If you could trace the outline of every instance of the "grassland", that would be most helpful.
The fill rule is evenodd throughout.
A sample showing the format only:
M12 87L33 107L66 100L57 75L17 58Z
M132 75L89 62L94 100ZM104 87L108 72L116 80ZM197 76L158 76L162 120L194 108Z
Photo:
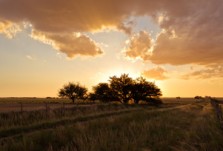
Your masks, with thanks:
M52 110L48 113L43 110L28 112L20 112L0 113L0 150L3 151L86 151L176 151L180 150L185 151L191 150L208 151L219 151L223 150L223 132L220 127L214 111L208 100L196 101L192 99L176 100L166 99L162 106L156 107L145 105L131 105L109 104L96 104L84 106L78 106L64 110L57 109Z

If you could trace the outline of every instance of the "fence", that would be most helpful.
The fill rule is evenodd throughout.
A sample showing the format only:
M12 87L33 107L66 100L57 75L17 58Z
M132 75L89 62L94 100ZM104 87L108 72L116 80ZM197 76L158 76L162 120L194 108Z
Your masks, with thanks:
M62 110L75 107L77 106L81 107L88 106L93 103L80 104L64 103L50 103L44 102L46 103L13 103L9 104L5 103L6 104L0 104L0 113L17 112L22 112L33 111L46 110L44 111L49 112L51 110L60 109Z

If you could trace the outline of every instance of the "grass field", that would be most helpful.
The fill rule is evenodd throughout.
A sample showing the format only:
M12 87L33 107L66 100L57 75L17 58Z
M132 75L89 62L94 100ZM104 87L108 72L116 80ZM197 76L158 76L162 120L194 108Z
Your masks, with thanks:
M84 106L78 106L64 110L58 109L52 110L48 112L43 110L28 112L16 112L0 113L0 151L76 151L176 151L180 150L185 151L219 151L223 150L223 132L220 127L214 111L208 100L196 101L193 99L182 99L178 100L172 99L164 99L164 104L158 107L143 105L100 104L96 104Z

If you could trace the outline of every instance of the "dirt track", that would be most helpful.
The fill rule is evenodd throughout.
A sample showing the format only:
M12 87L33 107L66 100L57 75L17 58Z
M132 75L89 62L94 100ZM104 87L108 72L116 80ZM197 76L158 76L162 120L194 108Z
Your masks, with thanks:
M73 124L79 122L84 122L93 120L101 118L106 118L112 116L117 116L130 113L135 112L142 110L146 110L146 109L139 108L136 108L132 109L126 109L108 112L84 116L83 117L79 117L64 119L58 120L51 123L42 123L31 126L28 126L20 128L18 132L17 128L13 128L6 130L4 130L0 131L0 141L5 140L5 139L15 137L20 135L18 134L27 134L32 133L36 131L50 129L66 124ZM186 106L191 105L189 104L185 105L175 106L173 107L161 108L153 110L147 110L147 111L148 113L153 112L160 112L169 111L182 108ZM55 106L54 106L55 108L57 107Z

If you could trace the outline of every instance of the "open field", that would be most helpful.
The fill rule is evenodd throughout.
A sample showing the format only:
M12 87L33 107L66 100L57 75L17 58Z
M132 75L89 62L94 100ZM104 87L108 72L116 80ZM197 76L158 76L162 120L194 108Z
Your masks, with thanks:
M15 112L27 111L31 111L46 110L47 107L50 111L51 110L62 108L71 108L77 106L75 105L86 106L94 104L94 102L84 101L86 102L80 101L76 101L76 103L74 105L69 99L53 98L0 98L0 113Z
M84 107L86 107L93 104L97 104L97 102L85 101L86 102L80 101L76 101L75 105L74 103L73 105L69 99L53 98L0 98L0 113L13 112L27 111L31 111L46 110L46 108L54 110L54 109L65 108L72 108L78 105ZM200 101L193 98L183 98L179 99L173 98L162 98L162 100L165 104L166 105L175 105L191 103L198 101Z
M193 99L178 100L174 99L164 99L164 104L158 107L143 105L102 104L82 105L76 105L72 107L63 109L59 107L51 110L38 110L19 112L14 112L0 113L0 151L18 151L18 149L24 151L117 151L166 151L171 150L176 151L181 150L218 151L223 150L223 132L221 129L215 113L209 101L210 100L196 101Z

